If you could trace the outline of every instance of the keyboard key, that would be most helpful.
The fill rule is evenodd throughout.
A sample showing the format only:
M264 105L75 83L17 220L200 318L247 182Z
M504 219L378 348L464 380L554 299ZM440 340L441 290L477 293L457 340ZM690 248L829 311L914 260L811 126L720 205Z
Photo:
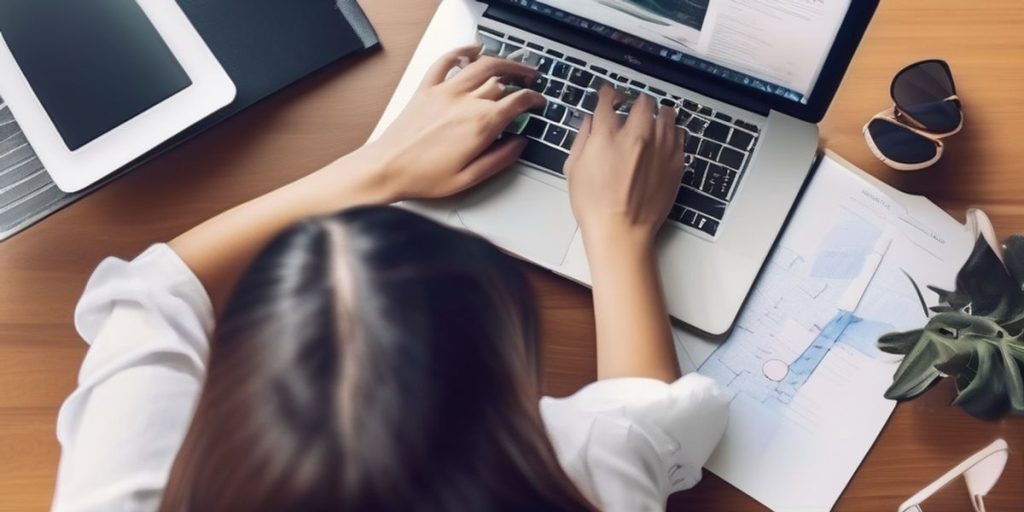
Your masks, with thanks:
M563 93L565 84L557 80L552 80L549 81L548 85L543 94L551 98L555 99L559 99Z
M537 92L543 93L546 89L548 84L548 79L541 75L538 75L536 79L530 84L529 88Z
M526 45L529 48L534 50L543 51L544 49L542 46L535 43L529 42L527 42Z
M684 173L681 181L684 185L692 187L697 187L694 183L695 173L693 169L687 169Z
M565 92L563 94L561 98L563 102L575 107L579 104L582 99L584 92L583 90L573 86L566 86Z
M593 113L599 101L599 97L597 93L591 91L587 91L582 100L580 107L584 110L590 113Z
M699 110L700 106L694 102L689 100L684 100L683 103L683 108L684 108L692 112L696 112Z
M669 218L676 221L681 221L685 210L686 209L679 205L673 205L669 214Z
M579 66L585 66L586 62L578 58L573 57L568 55L565 59L565 60L570 63Z
M543 136L548 125L548 123L541 119L536 117L531 117L527 125L522 134L527 137L537 139L542 139Z
M750 123L745 122L741 120L736 120L735 125L741 128L756 134L760 131L757 126Z
M500 54L499 52L499 57L506 58L510 55L521 49L521 47L509 43L505 43L501 49Z
M629 83L632 86L641 89L646 89L647 85L641 82L634 80L630 80Z
M723 147L719 156L718 161L731 169L741 170L745 156L744 154L729 147Z
M508 40L519 45L524 45L525 41L517 37L511 35L506 37Z
M594 78L593 74L581 68L574 68L571 72L569 78L569 82L579 87L584 88L590 87L591 83Z
M589 88L595 91L599 91L606 85L610 84L608 81L601 77L594 77L590 84Z
M660 98L659 103L663 107L664 106L672 108L676 108L678 106L677 105L674 101L669 98L664 98Z
M714 112L711 108L704 106L702 106L698 111L698 113L706 117L710 117L712 116Z
M691 209L686 209L681 219L681 223L688 225L693 225L695 221L698 214L697 212Z
M569 75L572 70L571 66L563 62L557 62L553 67L551 74L554 78L567 79Z
M733 130L728 142L729 145L744 151L748 151L749 150L754 139L754 136L746 132L739 130Z
M545 75L549 75L553 66L556 61L549 57L542 57L539 62L537 66L538 73Z
M680 187L676 200L677 203L714 218L721 219L725 213L726 203L723 202L687 187Z
M539 53L532 51L522 50L511 56L509 58L526 65L534 68L538 67L544 57Z
M676 121L677 126L684 127L691 117L693 115L683 109L679 109Z
M621 75L614 73L613 73L609 75L609 78L615 81L622 83L628 83L629 79Z
M694 227L712 236L716 234L719 227L719 221L700 215L697 216Z
M560 126L550 125L548 128L544 138L545 141L557 146L562 144L566 134L566 129Z
M700 143L701 139L696 136L690 135L687 136L684 148L684 152L688 154L696 154L699 148Z
M560 59L564 57L564 54L555 50L551 49L547 49L546 52L550 55L554 56L556 58Z
M553 102L549 102L546 109L544 113L544 117L556 123L561 123L564 117L566 112L566 108L562 105Z
M693 116L687 123L686 128L692 135L701 135L706 127L707 125L707 121L697 116Z
M570 127L576 130L580 129L583 123L585 118L582 112L575 110L570 110L568 115L564 122Z
M494 38L481 34L480 36L480 40L482 44L482 55L495 56L499 55L502 47L502 43Z
M654 94L663 97L667 95L667 92L664 91L653 87L651 87L649 85L648 89Z
M709 164L707 160L700 159L696 159L691 166L694 170L702 176L704 175L705 171L707 171Z
M576 131L568 130L566 136L561 145L567 150L571 150L572 147L578 134Z
M496 36L502 39L505 35L502 33L494 29L482 26L478 26L478 29L482 32Z
M590 69L598 73L603 75L607 75L608 71L604 68L598 66L592 65L591 64Z
M568 157L568 153L556 148L550 146L541 142L530 140L520 157L520 159L546 169L562 174L564 165Z
M730 128L725 124L715 121L711 121L705 130L703 136L712 140L723 143L727 142L730 132Z
M700 144L697 154L702 157L706 158L713 161L718 159L719 154L721 147L721 145L713 141L704 138Z
M732 117L726 114L720 112L716 112L715 115L716 118L726 122L732 122Z
M715 164L710 164L703 183L699 189L717 198L724 200L728 200L736 181L737 173L722 166Z

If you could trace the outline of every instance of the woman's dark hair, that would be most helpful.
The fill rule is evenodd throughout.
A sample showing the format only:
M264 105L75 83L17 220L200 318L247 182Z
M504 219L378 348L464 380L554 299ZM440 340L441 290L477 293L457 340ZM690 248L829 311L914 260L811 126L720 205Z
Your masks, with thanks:
M240 281L213 335L207 379L190 429L175 462L162 503L162 511L433 511L590 510L590 506L563 472L545 432L538 410L539 382L536 313L528 283L515 264L491 244L395 207L368 207L304 221L280 234L260 253Z

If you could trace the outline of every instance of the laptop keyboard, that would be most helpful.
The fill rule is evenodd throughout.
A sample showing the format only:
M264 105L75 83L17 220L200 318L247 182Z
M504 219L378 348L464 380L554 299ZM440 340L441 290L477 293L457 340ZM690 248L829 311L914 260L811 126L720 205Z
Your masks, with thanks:
M74 200L79 195L69 195L60 191L52 181L32 149L6 104L0 99L0 241L5 239L36 221Z
M523 134L529 141L520 159L559 176L563 175L564 164L586 114L592 114L598 102L597 92L604 83L611 84L626 94L627 99L619 108L620 113L626 113L639 94L647 94L660 103L678 109L677 125L687 130L686 167L669 219L714 237L718 230L758 141L760 129L755 125L715 110L691 100L667 93L631 77L618 74L588 63L585 59L565 54L486 27L479 27L479 34L486 55L513 59L538 68L540 75L529 87L547 96L548 104L543 112L532 112Z

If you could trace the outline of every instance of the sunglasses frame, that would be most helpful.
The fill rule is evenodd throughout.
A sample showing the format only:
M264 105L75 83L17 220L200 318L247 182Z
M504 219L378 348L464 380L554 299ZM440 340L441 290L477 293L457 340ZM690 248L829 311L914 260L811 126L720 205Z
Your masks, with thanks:
M946 61L939 59L929 59L910 64L899 71L895 76L890 86L890 96L894 102L894 106L875 115L865 124L863 131L868 147L875 156L886 165L896 170L903 171L914 171L928 168L940 160L944 151L944 144L941 139L947 138L960 132L964 125L964 115L951 69ZM913 68L930 63L935 63L941 65L949 77L952 95L942 100L955 102L960 110L960 123L953 130L943 133L934 132L929 130L919 121L901 109L895 99L895 93L896 85L902 75ZM894 124L932 141L936 146L936 156L929 160L921 163L912 163L899 162L886 157L882 151L878 148L870 133L869 128L872 122L877 120Z
M1009 449L1007 442L1002 439L998 439L989 445L971 456L944 474L936 480L904 502L898 507L898 512L923 512L921 504L941 489L963 475L966 480L966 474L977 465L986 459L1000 452L1005 452L1008 457ZM968 480L968 489L971 493L972 506L976 512L986 512L983 499L990 489L986 489L982 492L974 492ZM1003 464L1000 468L993 485L997 482L1005 468L1006 460L1004 459Z

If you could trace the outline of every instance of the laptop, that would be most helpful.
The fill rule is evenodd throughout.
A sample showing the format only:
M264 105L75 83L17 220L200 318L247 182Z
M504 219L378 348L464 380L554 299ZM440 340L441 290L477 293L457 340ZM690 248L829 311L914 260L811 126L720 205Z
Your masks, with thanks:
M658 240L659 261L669 312L673 317L703 332L718 336L729 331L815 162L818 143L817 122L823 118L877 5L877 0L788 1L784 0L443 0L374 135L385 129L411 98L430 64L448 50L480 40L486 54L520 59L539 68L541 76L529 86L549 98L546 110L533 114L524 134L530 139L519 163L486 184L456 198L406 205L432 218L483 235L507 251L584 285L591 280L583 245L570 205L562 168L582 119L595 108L597 89L607 82L632 95L646 94L681 111L676 123L688 131L686 169L673 208Z

